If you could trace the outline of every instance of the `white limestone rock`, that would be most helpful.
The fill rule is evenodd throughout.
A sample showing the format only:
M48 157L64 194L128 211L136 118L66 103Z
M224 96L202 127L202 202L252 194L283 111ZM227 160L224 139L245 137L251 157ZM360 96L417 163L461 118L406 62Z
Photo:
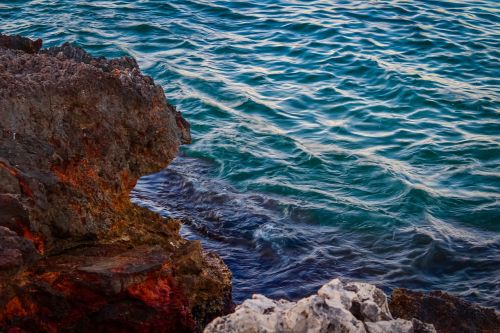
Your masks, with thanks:
M283 300L275 301L261 295L255 295L238 306L235 312L229 315L215 319L205 329L204 333L347 333L435 333L434 327L420 322L393 318L389 310L386 296L381 290L372 285L365 283L346 283L338 279L334 279L320 288L317 294L294 302Z
M435 333L436 331L433 325L424 323L416 319L410 321L402 319L397 319L388 321L369 322L365 322L366 328L368 333L384 333L388 332L397 333Z

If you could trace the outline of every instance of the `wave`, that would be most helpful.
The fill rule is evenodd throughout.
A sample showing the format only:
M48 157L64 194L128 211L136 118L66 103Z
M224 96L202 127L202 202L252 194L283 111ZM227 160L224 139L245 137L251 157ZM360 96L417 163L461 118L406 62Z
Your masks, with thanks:
M358 200L352 190L345 193L354 197L344 199L335 207L307 202L299 199L308 191L298 186L295 191L303 193L295 199L290 198L291 187L283 191L266 188L259 182L260 191L250 190L241 191L222 180L217 180L215 165L206 159L181 156L162 172L141 178L131 195L133 201L170 218L180 219L184 224L182 232L187 238L201 239L205 248L219 252L233 272L235 300L240 301L248 297L249 293L262 292L275 297L298 298L308 293L333 275L370 281L375 280L387 289L397 286L425 289L431 287L450 291L470 299L476 299L480 294L485 304L496 306L497 297L489 292L499 281L494 276L500 261L500 236L495 232L481 231L437 218L430 212L421 213L421 222L417 224L398 218L399 214L382 208L388 201L377 202L376 206L368 205L366 200ZM425 188L419 189L411 186L393 198L395 203L402 203L408 200L430 200Z

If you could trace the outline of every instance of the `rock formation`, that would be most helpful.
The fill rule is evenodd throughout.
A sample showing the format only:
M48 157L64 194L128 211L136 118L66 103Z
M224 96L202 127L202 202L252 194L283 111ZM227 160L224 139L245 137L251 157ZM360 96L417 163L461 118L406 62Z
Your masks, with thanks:
M415 318L433 324L438 332L443 333L453 333L476 332L491 333L500 332L500 315L493 309L484 308L470 303L440 291L436 291L425 293L407 290L398 288L393 291L389 306L391 311L395 316L406 319Z
M231 306L231 274L219 257L203 251L199 243L185 240L179 236L179 223L174 220L166 220L151 212L130 203L129 193L140 176L161 170L176 156L179 145L190 141L188 123L167 103L162 88L156 85L150 77L142 75L134 59L127 57L110 60L92 57L80 48L69 45L41 50L41 41L0 35L0 331L27 332L87 331L102 332L187 332L198 331L215 316L226 313Z
M335 279L321 287L317 294L294 302L283 300L275 301L260 295L254 295L252 299L247 300L237 307L234 313L216 319L206 327L205 333L268 333L275 332L286 333L290 332L297 333L423 333L435 332L434 327L415 319L406 320L402 319L394 319L389 310L386 295L379 289L372 285L365 283L348 283Z

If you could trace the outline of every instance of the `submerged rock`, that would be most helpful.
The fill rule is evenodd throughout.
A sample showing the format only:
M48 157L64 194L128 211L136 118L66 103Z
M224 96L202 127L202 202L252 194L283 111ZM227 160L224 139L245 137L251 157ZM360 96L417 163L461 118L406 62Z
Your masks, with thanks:
M127 57L111 60L93 57L80 48L69 45L39 51L42 42L19 37L0 35L0 331L49 332L62 331L108 331L183 332L200 331L205 324L216 316L226 313L231 306L231 274L219 257L203 251L199 243L185 240L179 236L179 221L165 219L130 202L129 193L140 176L161 170L176 156L180 144L190 142L189 125L166 100L162 89L149 77L142 75L134 59Z
M500 316L494 309L484 308L474 304L469 303L456 297L440 291L436 291L425 293L398 288L393 291L389 306L393 314L401 318L416 318L423 321L431 323L435 326L437 331L441 333L488 332L492 333L496 332L500 332Z
M269 333L274 332L313 333L380 333L384 332L405 333L430 333L435 331L432 325L426 324L414 319L408 320L394 319L389 310L386 295L379 289L372 285L365 283L347 283L338 279L334 279L320 288L317 294L294 302L283 300L275 301L260 295L254 295L252 299L247 300L237 307L234 313L226 316L217 318L207 326L204 333Z

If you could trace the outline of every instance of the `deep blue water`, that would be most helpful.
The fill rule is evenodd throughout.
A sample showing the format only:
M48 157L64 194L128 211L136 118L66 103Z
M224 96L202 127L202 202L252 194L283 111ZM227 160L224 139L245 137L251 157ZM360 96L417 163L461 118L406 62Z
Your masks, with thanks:
M484 305L500 307L500 5L495 1L305 1L291 0L189 1L0 1L0 31L44 38L46 47L68 41L77 43L96 55L115 56L127 54L136 57L143 70L164 87L167 96L192 124L193 144L183 148L183 155L163 172L142 178L132 195L133 200L165 215L185 220L184 236L201 240L206 248L219 252L234 273L234 297L238 302L257 292L274 297L299 298L312 292L321 284L336 276L372 282L387 290L399 286L426 290L440 288Z

